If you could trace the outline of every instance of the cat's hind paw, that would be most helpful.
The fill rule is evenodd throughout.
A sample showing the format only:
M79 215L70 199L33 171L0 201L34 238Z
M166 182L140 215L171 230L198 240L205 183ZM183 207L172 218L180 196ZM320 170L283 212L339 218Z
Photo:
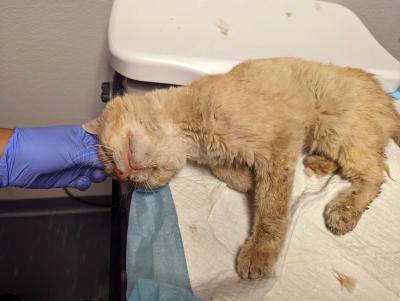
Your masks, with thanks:
M341 235L345 234L349 232L355 228L361 216L362 212L359 212L350 205L346 205L345 203L337 202L334 201L333 203L329 203L326 207L324 212L325 222L327 227L333 234L337 235Z

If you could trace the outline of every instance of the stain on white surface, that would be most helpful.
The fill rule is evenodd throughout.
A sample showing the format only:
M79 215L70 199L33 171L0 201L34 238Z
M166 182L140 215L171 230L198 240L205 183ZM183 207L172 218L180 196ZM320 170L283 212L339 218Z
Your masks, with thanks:
M221 19L220 18L216 24L216 26L219 30L222 35L227 36L228 36L229 32L230 32L230 28L229 24L225 21Z

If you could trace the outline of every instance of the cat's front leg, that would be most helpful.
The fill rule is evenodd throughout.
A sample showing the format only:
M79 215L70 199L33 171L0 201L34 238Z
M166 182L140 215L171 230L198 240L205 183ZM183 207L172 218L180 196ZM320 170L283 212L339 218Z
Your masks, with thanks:
M288 225L288 212L291 193L293 184L295 161L296 156L286 156L284 158L273 160L272 164L258 163L255 169L255 203L256 207L255 212L254 222L251 235L241 248L237 260L237 272L241 278L256 279L271 276L283 244Z
M226 183L230 188L243 193L248 192L253 186L253 175L248 167L234 167L222 166L218 165L218 166L212 168L211 170L212 174L220 180Z

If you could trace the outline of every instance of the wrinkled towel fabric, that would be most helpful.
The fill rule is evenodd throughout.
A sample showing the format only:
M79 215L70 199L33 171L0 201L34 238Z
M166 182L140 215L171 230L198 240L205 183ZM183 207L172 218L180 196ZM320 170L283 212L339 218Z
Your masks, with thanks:
M398 231L400 227L400 181L400 149L391 141L386 151L391 176L394 180L387 179L382 192L364 215L354 231L344 236L335 236L326 229L323 217L324 206L350 184L337 175L330 175L323 178L307 177L304 172L304 167L300 157L297 164L291 210L292 220L283 250L276 266L275 277L256 281L240 280L235 271L235 260L240 247L249 233L252 207L246 196L227 188L225 184L217 180L206 170L192 166L185 168L170 184L178 216L192 288L196 294L206 300L291 300L298 298L306 300L394 300L400 297L400 238ZM339 283L335 277L335 271L342 272L357 279L357 288L352 295L341 289Z

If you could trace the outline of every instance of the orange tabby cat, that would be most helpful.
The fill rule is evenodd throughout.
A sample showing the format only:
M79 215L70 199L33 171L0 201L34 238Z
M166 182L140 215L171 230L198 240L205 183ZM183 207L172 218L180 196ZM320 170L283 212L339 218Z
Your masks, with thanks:
M114 98L107 106L100 117L86 125L87 130L98 135L101 142L99 150L107 172L122 180L134 181L137 186L152 188L163 186L189 161L208 166L216 177L226 182L232 188L242 192L253 189L256 208L251 235L242 247L237 259L237 271L242 278L254 279L270 275L279 254L288 226L288 208L292 190L295 163L301 152L308 155L305 165L319 175L337 170L353 184L328 204L324 213L327 227L335 234L345 234L355 227L363 212L379 192L386 168L383 150L392 136L399 143L400 121L391 98L381 88L373 76L359 69L345 68L289 58L244 61L226 74L206 76L193 82L190 86L157 90L142 96L129 95Z

